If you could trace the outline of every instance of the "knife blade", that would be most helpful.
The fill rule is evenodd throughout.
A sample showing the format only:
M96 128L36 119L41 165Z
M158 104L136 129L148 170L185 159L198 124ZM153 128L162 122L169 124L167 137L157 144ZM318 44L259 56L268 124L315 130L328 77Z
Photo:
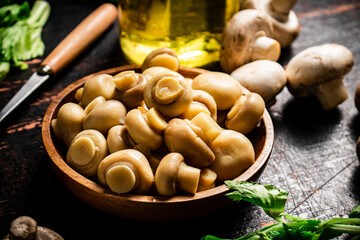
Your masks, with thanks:
M5 120L7 116L41 85L53 75L58 73L81 53L111 25L117 17L117 9L113 4L105 3L99 7L88 16L68 35L63 39L60 43L43 61L38 69L5 106L0 112L0 124Z

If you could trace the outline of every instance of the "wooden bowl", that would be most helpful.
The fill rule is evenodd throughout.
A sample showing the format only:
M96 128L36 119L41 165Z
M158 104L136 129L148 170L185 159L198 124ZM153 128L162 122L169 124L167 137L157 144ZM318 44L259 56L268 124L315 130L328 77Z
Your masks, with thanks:
M57 95L48 108L43 119L42 130L42 135L45 148L48 154L51 165L54 171L62 183L75 195L80 199L90 205L107 213L129 219L149 221L160 221L183 220L201 216L219 210L232 202L224 195L229 191L224 184L209 190L199 192L194 195L183 195L171 197L152 196L125 194L116 194L97 182L89 179L81 175L74 170L64 161L66 154L62 146L58 146L51 128L51 123L52 119L56 118L59 108L65 103L74 100L74 96L77 89L83 86L86 80L97 74L104 73L113 75L121 71L133 69L137 71L141 71L141 67L128 65L104 70L87 76L75 82L67 87ZM273 145L274 135L273 124L269 114L266 109L259 126L247 136L253 144L255 149L256 161L242 174L234 180L255 180L256 176L259 176L270 155ZM183 76L192 78L206 71L202 69L181 67L179 71Z

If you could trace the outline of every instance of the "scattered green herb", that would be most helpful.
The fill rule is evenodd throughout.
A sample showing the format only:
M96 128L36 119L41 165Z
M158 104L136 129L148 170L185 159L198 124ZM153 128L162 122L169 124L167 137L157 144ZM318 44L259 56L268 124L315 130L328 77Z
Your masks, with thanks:
M240 181L225 181L226 186L234 191L227 194L232 200L237 201L244 200L258 205L263 208L266 214L278 222L262 229L237 239L238 240L288 240L292 239L305 240L322 240L334 238L346 233L352 235L351 240L360 239L360 205L352 211L349 218L336 218L329 220L322 221L314 219L304 219L299 217L284 213L284 210L288 194L287 192L271 185L261 185L260 183ZM222 239L209 235L202 238L204 240L220 240Z
M22 70L26 69L28 65L22 61L28 60L43 55L45 48L41 38L42 29L48 19L50 12L50 6L47 1L39 0L34 3L31 11L27 2L20 4L12 4L4 6L0 8L0 82L3 80L10 70L11 67L16 67Z

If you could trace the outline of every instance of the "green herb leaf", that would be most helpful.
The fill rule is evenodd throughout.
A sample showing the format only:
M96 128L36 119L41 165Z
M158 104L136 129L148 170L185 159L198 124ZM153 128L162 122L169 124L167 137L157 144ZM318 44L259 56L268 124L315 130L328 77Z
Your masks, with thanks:
M288 192L281 189L277 188L272 185L265 185L265 186L255 182L237 181L225 181L226 186L231 189L236 190L225 195L231 199L237 201L244 200L256 204L262 208L265 212L269 216L278 221L283 222L281 214L284 212L284 208L288 197Z
M355 218L334 218L330 220L323 221L314 219L306 219L288 214L284 213L284 207L287 200L288 193L271 185L263 185L253 182L246 182L226 181L225 183L227 187L234 190L226 195L235 201L243 200L254 203L263 208L268 215L279 222L263 228L257 231L237 239L235 240L290 240L294 239L301 240L326 240L335 238L345 233L353 236L350 240L360 240L360 218L357 217L360 210L360 205L349 214ZM210 235L203 238L205 240L222 240L218 238Z
M349 215L350 218L360 218L360 205L356 207Z

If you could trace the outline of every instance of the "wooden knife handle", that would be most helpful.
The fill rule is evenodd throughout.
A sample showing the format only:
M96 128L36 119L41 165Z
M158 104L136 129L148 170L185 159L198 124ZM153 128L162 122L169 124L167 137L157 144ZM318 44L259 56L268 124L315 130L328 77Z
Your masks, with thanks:
M109 3L105 3L99 7L87 17L68 35L60 43L44 60L41 65L47 67L52 73L56 74L73 60L83 51L106 30L114 21L117 17L117 9L114 5Z

